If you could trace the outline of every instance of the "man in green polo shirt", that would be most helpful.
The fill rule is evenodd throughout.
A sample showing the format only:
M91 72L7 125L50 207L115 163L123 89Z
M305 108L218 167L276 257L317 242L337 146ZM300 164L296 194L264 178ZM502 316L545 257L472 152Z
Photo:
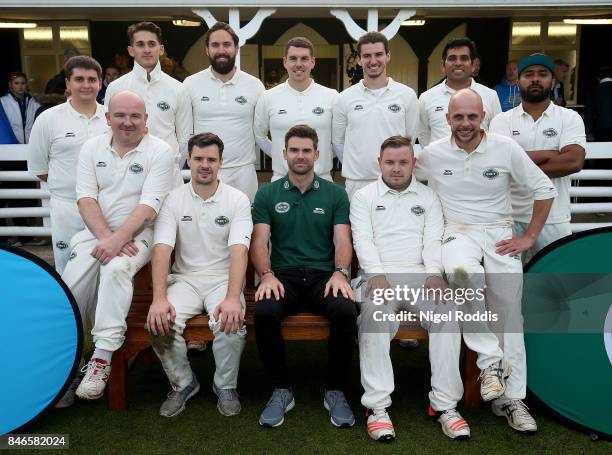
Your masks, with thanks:
M286 133L284 154L289 170L285 177L260 188L256 195L253 207L254 230L251 248L253 264L262 281L255 295L255 328L257 345L266 371L275 389L260 417L260 426L277 427L283 423L285 414L295 406L285 356L285 347L280 327L283 318L301 311L307 311L326 316L330 321L329 356L324 405L329 412L332 424L338 427L354 426L355 418L346 401L344 393L350 371L356 328L357 310L348 280L352 251L349 221L349 202L345 191L333 183L320 178L314 172L314 163L319 156L317 132L307 125L296 125ZM270 239L272 244L271 256L268 249Z

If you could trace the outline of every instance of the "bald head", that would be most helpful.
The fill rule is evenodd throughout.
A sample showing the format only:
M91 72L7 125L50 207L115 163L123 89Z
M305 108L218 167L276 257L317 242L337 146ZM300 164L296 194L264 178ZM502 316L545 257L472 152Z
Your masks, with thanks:
M447 116L447 120L451 128L452 134L457 144L466 150L473 149L474 144L479 144L481 136L480 128L485 116L482 99L478 93L469 88L457 91L450 99Z
M144 114L146 111L145 102L139 95L134 92L128 90L124 90L117 93L113 95L109 101L108 106L108 111L111 112L114 104L128 105L132 107L137 109L141 109Z
M112 131L113 139L113 145L127 150L132 149L138 145L145 135L147 131L146 127L147 115L144 100L136 93L129 91L122 91L117 93L110 99L106 116L109 125Z

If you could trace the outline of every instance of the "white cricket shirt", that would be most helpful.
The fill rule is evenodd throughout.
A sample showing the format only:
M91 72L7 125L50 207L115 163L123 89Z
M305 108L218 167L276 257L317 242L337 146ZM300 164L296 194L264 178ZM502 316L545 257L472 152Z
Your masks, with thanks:
M332 144L344 144L342 171L344 177L355 180L375 180L380 174L377 160L382 142L389 137L395 135L409 136L414 138L418 121L418 101L414 90L403 84L394 81L389 76L387 85L379 95L375 94L363 84L363 80L340 93L336 99L333 110L332 139Z
M263 83L258 79L243 71L237 70L232 78L226 82L216 79L210 67L185 79L184 83L189 95L193 109L193 128L194 134L210 132L219 136L224 143L223 160L223 168L232 168L255 163L257 150L253 128L255 106L259 97L264 90Z
M228 276L230 264L230 246L240 244L249 248L253 227L250 202L243 193L221 182L213 196L204 201L194 190L191 181L174 190L168 195L156 220L154 236L154 244L165 244L175 248L175 262L172 267L173 272L178 274L199 273Z
M534 121L530 114L524 111L522 104L495 117L492 122L490 128L492 132L512 138L526 151L551 150L559 151L567 145L576 144L586 148L586 140L584 123L579 114L572 110L551 103L538 120ZM546 223L557 223L570 221L571 216L569 191L571 184L570 176L551 178L558 192L558 196L554 201ZM531 220L533 198L529 191L519 185L513 184L511 187L512 203L515 221L527 223Z
M76 183L78 159L81 148L86 140L106 132L109 128L106 121L104 107L97 104L96 113L90 118L76 111L69 101L45 110L35 121L30 137L27 158L29 172L34 175L41 175L48 174L47 182L51 197L76 202Z

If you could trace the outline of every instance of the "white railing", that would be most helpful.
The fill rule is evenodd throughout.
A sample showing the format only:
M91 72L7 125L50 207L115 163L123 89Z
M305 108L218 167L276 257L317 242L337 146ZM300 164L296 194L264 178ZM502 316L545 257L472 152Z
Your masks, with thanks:
M0 218L43 218L43 227L11 226L0 226L0 236L51 236L48 202L49 194L45 182L41 182L40 189L12 189L0 188L0 200L13 199L24 199L41 200L42 207L0 208ZM572 186L569 193L572 198L571 211L573 215L592 214L594 219L599 214L612 214L612 202L576 202L576 197L612 197L612 169L585 169L571 176L572 180ZM612 159L612 142L589 142L586 151L588 160ZM0 145L0 161L22 161L26 153L26 145ZM12 182L39 181L26 171L0 171L0 182ZM606 222L572 222L571 227L574 232L606 226L612 226L612 221ZM610 185L585 187L580 186L580 181L595 180L610 181ZM183 170L183 176L186 182L190 177L189 170Z

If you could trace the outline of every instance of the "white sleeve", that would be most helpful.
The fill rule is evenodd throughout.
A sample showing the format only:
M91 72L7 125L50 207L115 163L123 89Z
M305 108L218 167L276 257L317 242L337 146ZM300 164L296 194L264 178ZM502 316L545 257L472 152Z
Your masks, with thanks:
M35 176L40 175L48 174L49 168L49 159L51 143L47 116L41 114L35 122L31 131L29 141L27 148L27 161L28 171Z
M254 114L254 131L255 139L257 143L267 156L272 157L272 141L268 138L269 124L269 115L267 107L267 97L265 91L258 98Z
M428 173L429 172L427 168L428 164L428 160L429 154L426 147L422 146L421 150L416 161L414 169L413 174L417 180L423 182L429 180Z
M342 164L343 160L344 144L332 144L332 147L335 154L338 158L338 159Z
M584 122L581 116L576 112L568 109L567 115L564 116L561 131L561 136L559 146L559 150L566 146L574 144L586 148L586 138Z
M493 133L508 137L511 137L511 133L509 130L508 120L509 116L505 114L501 115L494 117L489 126L489 133Z
M431 129L429 124L429 120L427 110L426 102L423 96L421 96L418 101L419 107L419 122L418 126L417 135L419 142L423 148L429 144L431 137Z
M181 157L181 164L185 160L188 155L188 142L193 133L193 113L191 101L189 94L185 86L181 82L181 86L178 95L178 101L177 110L175 118L175 130L177 139L179 146L179 150Z
M342 95L340 94L335 100L333 107L332 130L332 144L345 144L345 135L347 124L347 117L344 104Z
M425 268L428 275L437 275L442 276L443 268L441 257L441 244L444 228L444 222L442 208L438 196L434 193L432 196L432 202L425 214L425 220L422 257Z
M173 192L164 202L155 220L154 231L154 244L164 244L174 248L176 241L178 226L176 219L172 210L175 205L173 202Z
M485 126L488 130L493 119L501 113L502 111L500 102L496 91L489 92L489 104L488 108L491 112L486 113Z
M78 167L78 171L76 181L76 186L77 200L84 198L92 198L97 200L99 190L94 161L95 149L98 141L94 140L89 140L84 143L79 154Z
M419 122L419 103L415 93L411 88L405 97L406 108L405 119L405 129L406 135L410 137L414 144L417 134L417 130Z
M239 199L236 203L233 218L231 221L230 230L228 238L228 247L239 244L243 245L249 248L253 229L253 223L251 213L251 205L249 199L245 196Z
M372 219L367 198L364 191L358 191L353 197L350 206L350 220L354 246L360 267L368 274L380 274L384 273L384 268L377 248L374 242L374 236Z
M175 165L174 154L167 144L163 144L167 146L167 150L161 149L157 154L150 169L143 185L139 204L143 204L153 208L158 214L163 200L172 188L175 181Z

